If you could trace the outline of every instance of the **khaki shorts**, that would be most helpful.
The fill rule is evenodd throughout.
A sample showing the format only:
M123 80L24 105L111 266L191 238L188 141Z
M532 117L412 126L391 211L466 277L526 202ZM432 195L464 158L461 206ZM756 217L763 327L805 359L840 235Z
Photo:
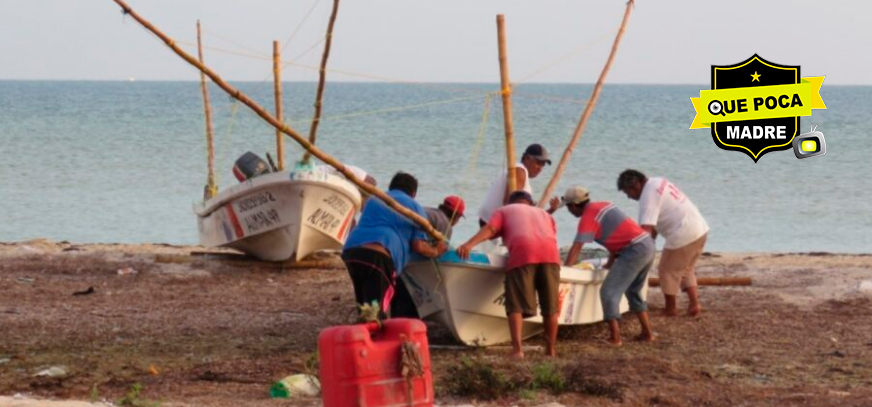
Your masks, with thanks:
M516 313L521 313L524 318L529 318L537 315L536 310L536 296L537 292L541 310L543 316L549 316L559 312L558 305L558 290L560 278L560 265L555 263L539 263L526 265L522 267L509 270L505 278L505 306L507 314Z
M663 249L658 269L661 291L666 295L677 295L680 289L683 291L690 287L697 287L697 281L695 269L695 265L703 250L707 237L707 233L696 240L682 247L675 249Z

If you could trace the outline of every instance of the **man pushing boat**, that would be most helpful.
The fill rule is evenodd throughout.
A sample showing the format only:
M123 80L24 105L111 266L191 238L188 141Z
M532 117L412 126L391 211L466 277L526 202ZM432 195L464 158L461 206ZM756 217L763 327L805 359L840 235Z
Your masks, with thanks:
M600 292L604 318L610 329L609 342L615 345L622 345L619 322L621 316L619 307L622 295L626 294L632 312L637 314L642 330L637 340L652 341L654 337L649 318L647 304L641 293L644 288L649 271L653 263L655 249L652 237L610 202L591 202L588 190L582 187L572 187L567 190L562 198L562 202L571 214L580 218L576 236L564 264L568 266L575 265L584 244L595 241L609 250L609 258L605 266L609 271L601 287Z
M619 175L617 183L618 190L623 191L630 199L639 201L639 224L656 239L658 233L666 239L658 267L661 289L665 298L665 306L664 315L669 316L678 316L677 297L679 289L686 292L689 301L687 315L693 317L698 316L701 312L695 267L697 261L702 252L706 242L709 227L697 208L686 195L667 179L660 177L648 178L638 170L628 169Z
M412 304L411 297L403 284L397 284L397 277L401 274L413 251L429 258L437 257L447 251L447 242L440 242L434 246L429 243L428 236L418 225L390 208L380 199L374 197L365 204L359 224L350 234L343 249L342 258L347 268L354 287L356 303L363 304L378 303L383 316L397 317L406 315L414 310L392 309L392 303ZM423 217L427 216L422 206L414 200L419 184L414 176L399 171L391 181L387 195L406 207L416 212Z
M512 357L524 357L522 346L522 319L536 316L536 298L537 294L544 324L546 340L546 356L556 356L556 343L559 310L558 299L558 288L560 280L560 258L557 242L555 221L546 211L534 206L532 195L525 191L515 191L509 197L509 204L495 210L486 225L475 235L457 249L458 256L467 260L472 249L478 244L486 240L501 236L508 249L505 282L505 306L512 342Z

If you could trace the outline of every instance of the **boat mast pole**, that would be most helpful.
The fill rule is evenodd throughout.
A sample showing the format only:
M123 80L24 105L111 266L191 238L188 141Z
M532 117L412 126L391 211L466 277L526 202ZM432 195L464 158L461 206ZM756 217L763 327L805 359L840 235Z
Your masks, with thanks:
M245 94L228 83L215 72L179 47L174 40L159 30L137 13L122 0L111 0L121 7L124 13L130 16L146 29L157 36L174 52L188 63L198 69L207 76L218 86L234 98L247 106L256 114L268 123L293 139L305 149L317 158L339 171L351 182L363 190L377 197L394 210L412 220L436 240L446 240L442 233L433 228L428 220L400 204L381 190L356 178L353 173L335 158L317 148L291 127L279 121L271 115L261 106Z
M314 145L316 141L317 132L322 112L322 102L326 79L326 67L330 52L332 42L333 30L337 15L340 0L334 0L333 7L329 21L321 63L319 71L319 82L316 95L316 100L314 106L314 113L309 133L309 143ZM310 159L310 152L305 152L303 158L302 162L307 163Z
M507 166L506 191L504 196L504 200L517 189L515 173L515 153L512 112L511 91L511 87L507 57L507 52L504 15L498 14L497 18L499 59L501 79L501 89L503 108Z
M283 122L282 105L281 61L281 53L279 45L279 41L273 41L273 61L274 83L275 105L275 117L279 122ZM278 165L278 170L281 171L285 169L284 150L284 139L282 133L279 129L276 129L276 142Z
M210 199L216 196L218 191L215 179L215 175L214 162L215 158L214 139L214 134L211 115L211 108L206 78L202 71L200 74L201 89L203 98L206 127L207 149L207 160L208 172L206 189L204 194L206 199ZM199 19L197 22L197 32L198 54L199 62L203 64L203 50L201 36L201 27Z
M634 0L629 0L626 5L625 13L619 30L614 41L609 57L597 81L592 94L575 130L572 138L567 146L553 175L542 195L538 203L539 208L543 207L549 202L549 198L552 194L572 154L574 148L584 132L587 122L595 107L607 75L613 62L634 6Z

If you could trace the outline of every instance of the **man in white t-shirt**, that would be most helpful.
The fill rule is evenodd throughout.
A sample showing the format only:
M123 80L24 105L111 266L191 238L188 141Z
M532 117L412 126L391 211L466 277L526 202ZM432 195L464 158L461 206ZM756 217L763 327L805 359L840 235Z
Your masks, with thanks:
M666 308L664 312L668 316L678 316L677 295L680 289L686 292L689 301L688 315L694 317L701 313L695 268L696 263L705 245L709 227L697 208L677 187L666 179L661 177L647 178L643 173L629 168L620 174L617 184L619 190L624 192L629 198L640 202L640 207L638 224L655 238L660 234L666 239L658 268L661 289L665 297Z
M531 195L533 194L529 179L535 178L539 175L546 164L550 165L551 161L545 148L539 144L531 144L526 149L522 157L521 162L515 165L515 180L516 190L523 190ZM507 204L507 200L509 196L513 191L508 191L507 182L508 171L503 170L491 183L484 200L478 212L479 223L482 228L487 224L493 212L497 209Z

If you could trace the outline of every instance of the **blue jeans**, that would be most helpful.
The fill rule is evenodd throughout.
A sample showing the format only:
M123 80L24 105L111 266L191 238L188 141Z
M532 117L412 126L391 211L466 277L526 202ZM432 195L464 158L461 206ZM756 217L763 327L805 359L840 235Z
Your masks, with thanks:
M642 298L641 291L645 285L649 270L652 266L655 252L654 241L649 236L627 247L618 252L618 256L609 271L601 287L600 293L604 316L604 320L607 321L621 318L620 309L621 295L626 294L630 306L630 310L636 314L647 310L647 302Z

